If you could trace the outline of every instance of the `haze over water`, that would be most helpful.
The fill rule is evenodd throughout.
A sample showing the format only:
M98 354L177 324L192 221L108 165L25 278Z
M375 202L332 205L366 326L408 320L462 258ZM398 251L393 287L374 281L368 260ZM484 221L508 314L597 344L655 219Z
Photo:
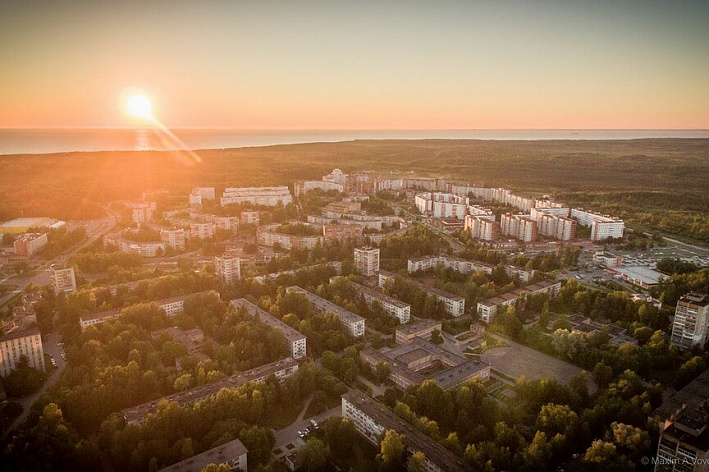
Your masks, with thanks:
M203 130L176 130L175 134L192 149L217 149L305 143L350 141L360 139L470 139L493 140L615 140L661 138L709 138L709 130L487 130L222 130ZM166 149L156 133L150 130L123 129L0 129L0 155L19 154L38 154L83 151L141 151Z

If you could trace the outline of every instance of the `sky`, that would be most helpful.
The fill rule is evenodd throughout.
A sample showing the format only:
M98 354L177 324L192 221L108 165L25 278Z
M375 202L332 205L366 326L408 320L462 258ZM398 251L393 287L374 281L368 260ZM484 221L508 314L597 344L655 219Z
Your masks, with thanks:
M709 129L709 1L655 0L531 1L364 1L236 1L92 1L0 1L0 128L75 127L121 127L130 125L121 106L129 91L141 90L151 98L155 116L169 128L326 129Z

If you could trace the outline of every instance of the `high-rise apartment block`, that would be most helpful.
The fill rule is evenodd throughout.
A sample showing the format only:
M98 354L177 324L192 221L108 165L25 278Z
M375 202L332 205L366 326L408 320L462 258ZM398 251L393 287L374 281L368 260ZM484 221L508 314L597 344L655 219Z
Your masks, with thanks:
M75 274L73 266L67 266L63 267L55 267L53 270L52 277L55 293L57 294L61 292L68 293L76 290L76 283Z
M240 279L240 258L228 255L216 256L214 260L215 275L223 281L228 284L234 283Z
M466 215L465 220L465 229L469 231L472 238L487 241L493 241L499 237L500 229L499 225L495 221L494 215Z
M47 233L29 233L17 238L14 242L14 250L17 255L32 256L46 246L48 242L48 237Z
M180 228L181 229L160 229L160 235L161 241L165 243L167 246L172 248L176 250L185 250L185 234L184 229Z
M680 349L690 349L694 346L704 347L709 339L709 295L690 292L681 297L677 303L673 325L671 340L671 344Z
M29 366L41 371L45 371L44 354L40 331L36 328L30 328L26 329L21 329L9 330L6 334L0 333L0 376L5 377L15 370L23 356L27 359Z
M226 188L220 200L222 206L232 204L251 203L255 205L272 206L276 206L280 204L284 206L292 202L292 197L289 189L285 186L279 187L259 187L237 188Z
M501 216L500 226L502 234L512 237L527 243L536 241L538 232L537 223L528 216L526 215L519 215L505 214Z
M379 270L380 251L378 248L364 247L362 248L354 248L354 258L355 266L363 276L374 276Z

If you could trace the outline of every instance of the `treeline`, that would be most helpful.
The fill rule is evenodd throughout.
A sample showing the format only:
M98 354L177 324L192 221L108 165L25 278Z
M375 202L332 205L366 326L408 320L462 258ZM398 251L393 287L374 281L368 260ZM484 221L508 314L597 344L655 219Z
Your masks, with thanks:
M432 255L449 250L449 244L435 232L419 224L414 224L405 233L394 235L383 240L380 247L380 257L382 261L386 261L391 270L406 267L408 259L428 255Z

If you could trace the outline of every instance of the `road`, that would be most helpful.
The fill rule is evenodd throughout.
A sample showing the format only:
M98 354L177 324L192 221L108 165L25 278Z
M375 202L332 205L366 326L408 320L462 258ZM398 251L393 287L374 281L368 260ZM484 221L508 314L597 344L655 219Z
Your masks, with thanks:
M303 415L308 406L307 402L297 420L287 427L273 432L276 440L274 449L282 449L282 453L274 457L276 461L292 452L285 447L289 444L294 444L298 448L304 444L304 440L299 437L297 433L310 425L310 419L314 419L320 424L327 419L334 416L340 416L342 412L340 405L310 418L303 418Z
M72 256L79 251L92 244L104 234L110 231L115 225L117 221L117 216L113 215L100 220L93 220L84 224L87 229L87 239L83 242L44 264L42 264L36 273L28 277L13 277L6 280L7 283L18 286L17 288L0 299L0 307L4 306L13 298L22 292L29 285L41 286L50 284L52 269L49 267L53 264L59 266L67 263Z
M57 332L52 332L46 336L46 341L43 341L43 346L44 352L51 355L56 360L57 368L50 375L39 390L29 396L23 398L16 401L22 406L23 410L22 414L10 425L4 436L6 436L15 428L24 422L28 415L32 406L44 392L60 378L62 372L66 366L66 361L61 358L59 345L60 337ZM46 368L51 369L51 364Z

